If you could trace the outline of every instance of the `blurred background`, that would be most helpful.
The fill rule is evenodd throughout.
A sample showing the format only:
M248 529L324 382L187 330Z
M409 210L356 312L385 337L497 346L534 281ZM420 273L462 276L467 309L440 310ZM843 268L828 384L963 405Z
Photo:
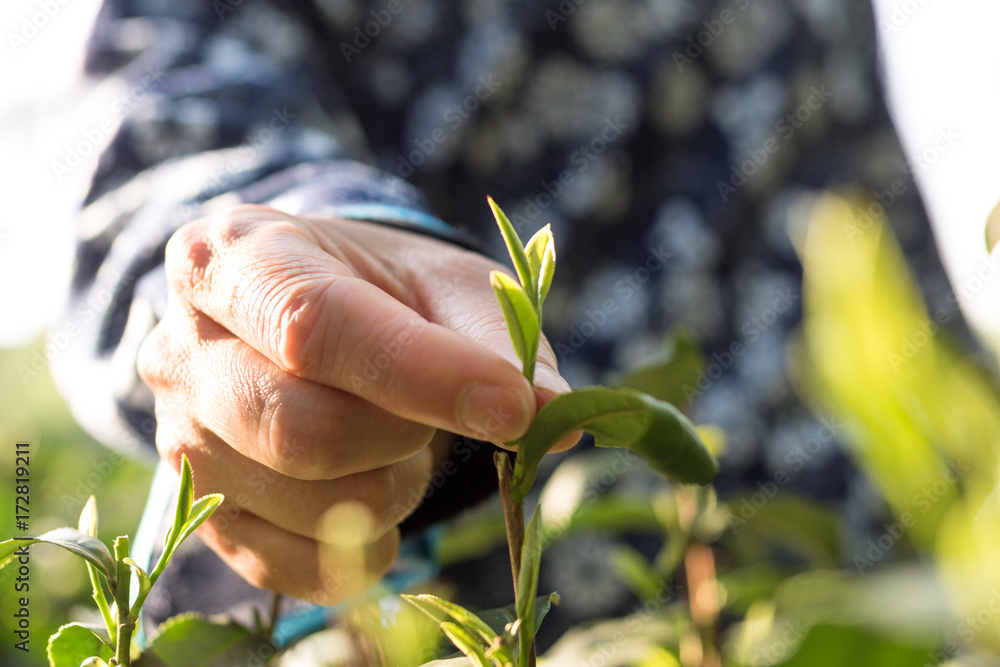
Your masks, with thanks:
M0 81L4 86L0 99L0 182L5 195L0 225L0 445L3 449L0 489L0 536L17 535L13 523L14 442L32 442L31 532L38 533L60 525L73 525L87 495L96 494L102 519L101 537L135 533L152 470L135 463L120 461L81 430L69 414L47 371L44 330L58 313L70 274L75 203L83 194L89 176L80 169L60 178L52 169L53 162L65 160L65 148L83 119L69 116L87 107L76 103L102 91L73 89L86 33L100 3L95 0L4 0L0 15ZM955 293L971 293L959 302L970 324L991 350L1000 338L1000 280L981 279L990 262L983 235L987 216L1000 200L1000 127L995 118L1000 105L1000 52L994 35L1000 22L1000 2L986 0L875 0L882 61L893 116L911 162L927 165L916 174ZM79 618L89 613L86 571L74 558L54 548L33 550L32 629L34 659L43 655L45 638L70 615ZM10 648L10 615L0 615L0 664L27 664ZM10 569L0 572L0 610L14 608ZM942 128L950 128L956 139L945 153L925 154ZM24 28L45 6L51 15L33 30ZM837 0L798 0L817 6Z

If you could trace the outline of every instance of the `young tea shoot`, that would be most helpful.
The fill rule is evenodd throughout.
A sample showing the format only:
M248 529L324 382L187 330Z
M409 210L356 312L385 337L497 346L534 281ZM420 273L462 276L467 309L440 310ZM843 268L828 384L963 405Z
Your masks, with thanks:
M537 508L525 533L523 503L534 482L543 456L566 435L584 429L594 436L597 447L626 447L644 459L653 470L675 482L685 484L708 484L719 471L718 462L704 444L690 421L675 406L631 388L590 386L557 396L540 409L525 436L506 444L517 450L513 465L509 454L497 453L496 460L514 583L516 618L498 631L467 610L429 595L404 597L440 623L442 630L475 666L535 666L534 636L539 623L556 596L536 596L544 530ZM542 325L542 306L552 283L556 262L554 241L549 225L540 230L524 245L501 208L489 197L489 203L513 263L517 280L502 271L493 271L489 276L524 375L532 384Z
M20 549L33 544L42 543L58 546L84 559L88 568L94 599L105 625L74 623L62 626L49 640L48 653L50 667L129 667L132 663L132 638L140 613L150 591L176 551L189 535L211 516L224 499L221 494L210 494L194 500L192 469L185 455L182 459L180 479L174 522L167 535L161 556L149 574L130 558L128 536L118 536L110 548L98 538L98 516L95 498L91 496L82 511L77 528L64 527L55 529L37 537L17 537L0 543L0 569L12 562ZM138 581L138 592L130 604L133 573Z

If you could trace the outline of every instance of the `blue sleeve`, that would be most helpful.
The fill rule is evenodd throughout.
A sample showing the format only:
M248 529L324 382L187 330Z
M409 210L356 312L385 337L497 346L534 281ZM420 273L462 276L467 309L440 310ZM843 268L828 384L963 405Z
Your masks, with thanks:
M103 443L155 460L153 398L136 374L135 361L140 343L164 313L167 289L162 262L167 239L184 223L239 203L264 203L291 214L327 215L366 220L420 232L473 248L475 242L434 217L422 193L401 179L368 166L371 156L356 119L348 112L334 81L316 65L309 32L294 13L281 12L265 0L243 0L238 12L217 13L213 3L107 0L100 11L88 48L86 64L87 112L77 131L80 138L52 168L58 181L86 171L92 175L80 208L75 266L70 301L60 326L74 326L73 346L52 362L53 374L77 420ZM275 31L295 39L268 40Z

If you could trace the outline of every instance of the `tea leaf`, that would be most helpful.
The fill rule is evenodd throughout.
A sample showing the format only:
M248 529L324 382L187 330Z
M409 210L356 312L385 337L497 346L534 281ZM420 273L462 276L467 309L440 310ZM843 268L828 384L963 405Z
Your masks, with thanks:
M629 387L643 392L655 398L683 407L691 403L692 388L696 387L699 379L699 373L705 365L705 361L695 341L689 336L682 334L675 334L667 338L663 348L658 354L636 367L632 368L613 383L617 386Z
M131 612L133 616L137 617L142 605L150 590L152 585L149 575L131 558L126 558L122 561L130 567L137 577L139 582L139 591L135 606Z
M116 626L109 609L106 596L95 566L88 562L87 566L89 578L92 586L92 596L95 601L108 629L113 630ZM96 498L91 494L81 513L78 523L78 530L97 539L99 526ZM113 634L109 641L109 645L113 645Z
M610 556L609 563L617 575L640 600L654 600L664 586L650 563L642 553L626 545L616 545Z
M547 225L533 235L526 246L525 251L535 284L537 288L537 297L536 302L539 312L550 287L554 272L556 259L554 241L550 225Z
M522 243L513 226L500 208L490 196L488 201L503 237L516 272L526 292L530 295L537 294L537 286L533 280L529 262ZM536 299L532 298L533 305Z
M473 664L479 667L490 667L490 662L485 653L484 647L477 642L473 636L460 626L449 622L441 622L440 626L442 630L461 652L469 658Z
M527 529L522 550L516 601L518 617L521 621L519 633L519 664L527 666L532 646L534 645L535 626L534 616L542 549L540 510L537 506Z
M522 362L523 373L528 380L532 381L539 341L540 330L535 308L524 289L509 276L499 271L493 271L490 275L490 280L503 312L509 335L516 353Z
M96 506L96 498L91 494L81 513L78 523L78 531L96 538L98 535L98 514Z
M557 396L543 407L520 444L512 480L511 495L515 502L521 502L535 480L537 467L545 453L565 435L582 428L595 435L595 445L603 447L626 447L642 457L653 469L675 482L705 484L712 480L718 471L718 462L701 441L693 425L674 406L631 389L607 387L587 387Z
M111 659L113 652L109 643L110 639L100 626L91 626L78 623L72 623L60 627L58 631L50 637L47 649L49 664L53 667L80 667L85 660L92 657Z
M170 618L161 626L140 659L134 663L136 667L148 665L159 667L232 667L248 665L248 656L268 656L276 654L276 649L260 635L253 635L244 627L227 618L220 620L210 620L197 613L187 613Z
M182 526L174 539L170 551L166 547L161 555L160 559L150 575L151 582L155 583L160 574L169 562L174 550L181 544L203 523L212 515L225 498L222 494L208 494L195 501L191 506L187 522Z
M107 546L97 539L78 530L67 527L61 527L48 532L36 538L26 537L13 538L0 543L0 568L4 567L14 559L18 550L23 547L38 543L46 543L61 547L85 559L96 567L100 573L104 575L114 588L116 580L116 565Z
M109 667L108 663L99 657L93 656L80 663L80 667Z
M517 619L516 605L509 605L504 607L485 610L478 613L478 617L484 622L498 635L502 634L506 626ZM559 594L554 592L547 595L539 596L535 599L534 622L535 632L541 624L553 605L559 604Z
M456 604L430 594L408 595L401 596L411 604L437 622L441 621L436 612L443 612L467 629L469 632L477 634L485 644L491 644L498 633L472 612Z
M193 495L193 475L189 460L186 455L182 455L180 475L174 522L169 533L168 543L172 552L182 542L177 537L191 513L194 500Z

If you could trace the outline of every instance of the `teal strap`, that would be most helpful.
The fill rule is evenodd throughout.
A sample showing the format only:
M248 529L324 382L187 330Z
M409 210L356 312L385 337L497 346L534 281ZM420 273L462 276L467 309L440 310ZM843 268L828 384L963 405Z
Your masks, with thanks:
M450 236L455 235L455 229L437 218L426 213L414 209L398 206L375 203L334 205L329 211L331 215L351 219L396 222L402 222L426 228L443 235Z

